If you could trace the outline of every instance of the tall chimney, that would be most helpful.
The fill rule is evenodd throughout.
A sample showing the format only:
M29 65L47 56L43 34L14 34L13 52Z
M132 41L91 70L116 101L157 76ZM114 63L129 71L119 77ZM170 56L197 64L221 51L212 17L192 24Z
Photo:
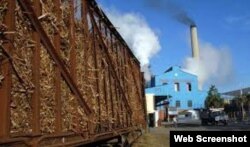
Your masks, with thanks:
M196 59L199 59L199 49L198 40L197 29L196 25L191 25L190 28L191 35L191 39L192 53L192 57Z
M199 49L198 40L197 29L196 25L192 24L190 27L191 39L192 55L193 59L195 59L198 64L199 62L199 57L200 59L199 55L200 57L199 53ZM198 82L198 89L201 90L202 90L202 86L200 82ZM198 77L198 81L200 81L200 77Z

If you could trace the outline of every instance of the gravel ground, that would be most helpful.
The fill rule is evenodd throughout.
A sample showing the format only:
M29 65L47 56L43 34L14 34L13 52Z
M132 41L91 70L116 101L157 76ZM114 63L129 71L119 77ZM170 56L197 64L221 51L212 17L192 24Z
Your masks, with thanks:
M169 147L169 134L168 136L165 132L165 134L157 133L158 134L152 133L147 133L145 134L138 139L132 146L133 147Z

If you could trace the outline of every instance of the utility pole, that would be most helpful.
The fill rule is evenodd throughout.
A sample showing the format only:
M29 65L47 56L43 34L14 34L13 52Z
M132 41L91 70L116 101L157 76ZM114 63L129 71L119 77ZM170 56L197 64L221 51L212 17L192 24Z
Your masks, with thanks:
M241 87L240 93L241 105L242 115L242 119L243 121L245 117L244 116L244 100L242 88Z

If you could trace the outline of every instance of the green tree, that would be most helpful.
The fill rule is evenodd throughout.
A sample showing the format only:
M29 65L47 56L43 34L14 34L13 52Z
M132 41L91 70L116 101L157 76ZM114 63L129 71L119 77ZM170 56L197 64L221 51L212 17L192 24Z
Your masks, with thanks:
M246 98L246 103L248 110L246 110L250 112L250 94L248 94L244 97Z
M205 107L208 108L212 107L216 108L223 107L223 99L221 98L217 88L216 89L215 85L211 85L211 86L208 92L208 96L206 98L205 103Z
M247 94L246 96L247 110L248 114L247 112L248 116L248 120L250 120L250 94Z
M244 103L246 103L246 99L245 95L241 95L237 98L240 108L242 109L240 109L242 114L242 118L244 121L245 116Z
M240 110L242 114L243 120L245 119L246 111L248 111L248 115L249 115L250 103L250 95L248 94L244 94L242 95L241 93L241 95L235 98L237 102L239 107L240 107Z

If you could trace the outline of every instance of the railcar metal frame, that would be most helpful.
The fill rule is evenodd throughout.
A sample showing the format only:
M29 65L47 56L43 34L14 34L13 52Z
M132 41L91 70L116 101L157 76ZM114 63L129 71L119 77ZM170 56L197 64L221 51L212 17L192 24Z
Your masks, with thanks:
M53 41L49 38L38 18L41 14L41 7L40 0L7 0L8 6L4 21L2 25L6 26L5 30L0 34L1 48L10 56L4 60L0 65L4 79L0 89L0 145L4 145L45 146L59 146L80 145L121 136L130 132L139 130L146 127L145 100L144 95L144 84L143 75L140 71L140 64L126 43L105 14L99 7L94 0L79 0L80 5L82 28L83 26L84 45L88 47L88 43L92 43L95 67L98 68L98 61L104 58L107 65L106 74L103 81L96 79L97 92L101 91L100 82L104 82L104 97L106 105L105 110L101 110L100 106L98 112L107 111L108 117L114 117L114 113L117 113L117 119L119 126L108 123L108 129L104 130L100 129L96 131L96 128L91 121L88 121L88 127L85 131L77 132L62 132L62 128L61 77L63 78L80 105L83 109L89 119L94 116L92 106L87 103L76 83L76 49L70 50L70 66L69 71L65 66L60 56L60 35L55 33ZM27 17L33 28L33 39L36 43L32 61L32 77L35 88L31 102L32 108L31 128L33 133L20 135L11 134L11 119L10 108L12 81L11 73L13 74L12 62L11 58L12 54L14 38L14 33L5 33L15 31L15 11L16 5L19 5L23 14ZM55 132L48 134L41 133L40 114L40 97L39 80L40 76L39 72L40 64L40 52L42 44L55 63L55 86L56 112L55 117L56 123ZM76 0L69 0L71 10L70 23L68 28L70 33L70 42L71 48L75 48L75 19L74 12L76 11L74 5ZM141 109L136 115L141 115L145 118L142 120L133 120L133 110L130 101L134 99ZM54 0L56 16L58 20L62 19L60 10L61 0ZM129 88L130 86L134 86L136 93L136 97L131 98ZM131 77L129 83L127 77L129 73ZM98 77L99 74L97 70L94 76ZM109 93L111 102L107 102ZM117 104L113 103L114 99L119 102ZM111 53L116 55L115 61ZM100 97L98 97L98 105L100 105ZM112 84L114 88L110 88Z

